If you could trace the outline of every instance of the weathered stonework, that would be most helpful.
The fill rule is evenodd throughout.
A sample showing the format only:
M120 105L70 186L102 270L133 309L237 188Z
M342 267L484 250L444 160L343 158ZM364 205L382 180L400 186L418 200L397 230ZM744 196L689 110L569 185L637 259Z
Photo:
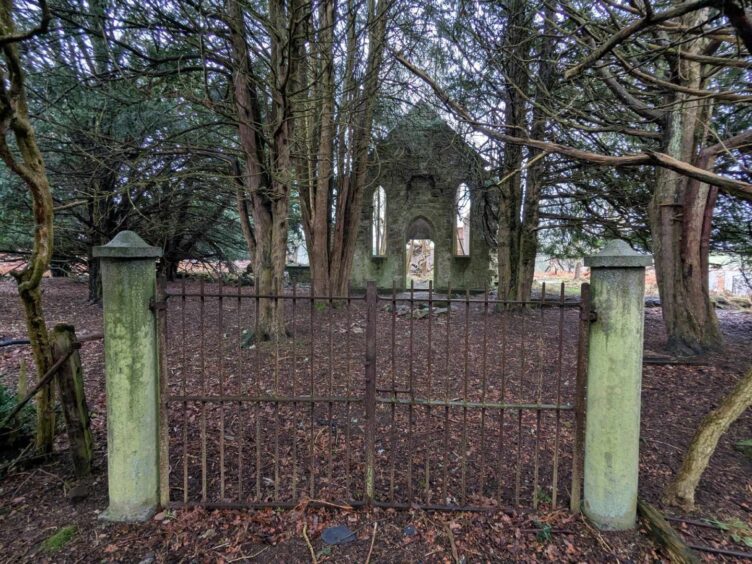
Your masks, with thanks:
M156 289L155 259L163 253L160 248L148 246L137 234L124 230L105 246L95 247L93 255L101 259L103 287L107 408L107 447L109 507L100 517L111 521L143 521L151 517L159 504L159 445L158 434L159 412L159 381L155 317L150 308Z
M409 239L431 239L434 243L434 288L482 289L491 282L490 250L483 231L484 185L483 162L479 155L437 115L425 107L418 107L401 122L376 149L372 158L369 187L366 191L351 279L352 287L364 288L368 280L374 280L380 289L390 289L394 280L398 288L406 288L406 244ZM456 193L462 182L470 188L471 207L470 216L470 257L455 256L453 243ZM386 193L387 252L384 257L372 256L372 235L373 193L381 185Z
M611 530L631 529L635 526L638 489L642 361L644 321L644 290L645 268L653 263L651 258L634 252L623 240L610 241L599 254L585 258L585 265L591 268L591 294L597 319L591 324L588 349L587 417L584 466L584 512L600 529Z

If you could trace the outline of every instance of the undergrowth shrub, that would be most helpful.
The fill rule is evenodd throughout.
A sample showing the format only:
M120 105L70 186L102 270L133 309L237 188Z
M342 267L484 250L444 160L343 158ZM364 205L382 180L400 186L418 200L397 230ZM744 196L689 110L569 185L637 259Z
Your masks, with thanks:
M0 427L0 458L4 458L10 455L18 449L23 447L30 441L33 436L35 420L35 412L32 403L30 402L6 424ZM4 385L0 383L0 426L4 422L6 418L16 406L18 399L15 393L10 390Z

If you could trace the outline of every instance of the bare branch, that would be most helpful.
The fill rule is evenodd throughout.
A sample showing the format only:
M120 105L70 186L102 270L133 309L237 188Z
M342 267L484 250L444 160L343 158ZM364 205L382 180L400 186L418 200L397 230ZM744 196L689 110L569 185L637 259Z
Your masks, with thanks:
M717 187L728 194L744 199L752 201L752 184L725 177L697 167L687 162L681 161L663 153L651 151L629 155L613 156L590 152L559 144L509 135L478 121L461 105L449 97L447 93L429 76L398 53L394 53L395 58L407 69L429 86L437 96L454 114L480 132L490 137L506 143L533 147L549 153L556 153L599 166L621 167L647 165L657 165Z
M9 44L24 41L38 35L47 33L51 19L51 14L46 0L40 0L41 18L38 26L26 32L20 33L11 33L6 35L0 36L0 47L3 47Z
M646 16L613 34L607 41L597 48L580 63L564 72L564 78L568 80L575 77L612 50L616 46L635 34L649 27L700 9L713 5L716 0L696 0L687 2L660 13L647 12Z

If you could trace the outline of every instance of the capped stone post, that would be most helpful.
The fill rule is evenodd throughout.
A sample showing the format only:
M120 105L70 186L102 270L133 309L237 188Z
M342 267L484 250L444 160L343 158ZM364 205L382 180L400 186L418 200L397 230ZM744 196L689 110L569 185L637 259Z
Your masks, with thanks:
M592 301L597 317L591 326L589 340L587 394L587 414L584 469L584 513L601 529L618 531L635 527L638 489L639 445L644 319L645 268L652 264L652 257L636 253L624 240L613 240L608 242L600 253L585 258L585 265L591 268L590 280Z
M160 248L150 246L132 231L121 231L108 244L93 248L93 256L100 258L103 289L105 362L108 436L107 445L109 506L100 518L112 521L141 521L150 519L159 504L159 386L158 357L155 316L151 308L156 290L156 276L155 259L163 254Z

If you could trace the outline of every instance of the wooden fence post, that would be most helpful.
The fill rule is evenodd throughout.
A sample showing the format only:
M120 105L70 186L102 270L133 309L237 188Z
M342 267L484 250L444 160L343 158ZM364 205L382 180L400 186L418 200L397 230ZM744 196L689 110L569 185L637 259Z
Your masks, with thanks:
M58 370L56 378L58 386L64 419L66 424L75 473L77 477L84 477L90 474L93 454L93 440L91 431L89 414L85 398L81 360L77 349L78 345L73 325L59 324L53 328L52 336L54 361L67 357Z

